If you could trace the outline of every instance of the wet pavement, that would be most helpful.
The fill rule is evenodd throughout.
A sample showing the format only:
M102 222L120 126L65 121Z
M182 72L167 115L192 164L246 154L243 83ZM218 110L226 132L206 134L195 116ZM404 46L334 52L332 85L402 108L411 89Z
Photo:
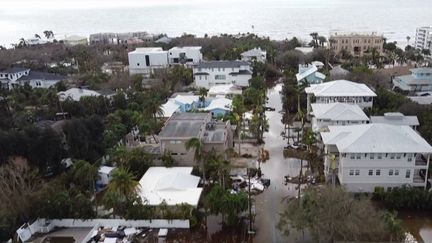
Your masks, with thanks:
M284 185L284 175L298 175L300 168L300 161L296 159L285 159L283 155L283 149L287 142L281 137L281 132L285 129L281 121L283 115L278 112L282 110L282 104L279 92L282 88L282 84L277 84L275 87L268 89L268 106L275 108L275 111L269 111L265 113L269 122L269 132L265 133L265 143L264 148L269 151L270 156L269 160L261 164L261 168L265 178L271 179L271 186L261 194L255 197L256 213L255 224L256 234L252 242L292 242L303 241L300 235L292 231L289 237L284 237L277 228L277 224L279 219L279 215L283 210L287 202L284 198L296 197L297 192L292 184Z

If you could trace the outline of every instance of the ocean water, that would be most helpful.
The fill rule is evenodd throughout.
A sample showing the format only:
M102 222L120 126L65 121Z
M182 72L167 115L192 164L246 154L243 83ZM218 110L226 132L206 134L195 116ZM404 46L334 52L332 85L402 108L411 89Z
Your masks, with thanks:
M310 38L309 33L314 32L327 36L332 32L376 32L383 33L387 39L397 41L399 45L406 45L406 36L411 36L414 43L415 29L420 26L427 26L432 25L432 0L248 0L181 0L168 2L161 0L152 2L148 0L144 4L131 0L114 1L115 4L104 4L104 1L92 0L85 1L79 0L73 1L57 0L57 5L40 4L36 1L32 1L26 4L12 4L19 1L1 0L2 4L10 2L11 6L0 8L0 45L8 46L12 43L17 43L20 37L28 38L33 37L36 32L40 34L45 30L53 30L57 39L61 39L68 35L77 34L87 36L92 33L109 32L147 31L151 33L166 33L171 36L177 36L186 33L195 34L199 36L226 33L235 34L241 32L251 32L277 39L283 39L296 36L308 41Z

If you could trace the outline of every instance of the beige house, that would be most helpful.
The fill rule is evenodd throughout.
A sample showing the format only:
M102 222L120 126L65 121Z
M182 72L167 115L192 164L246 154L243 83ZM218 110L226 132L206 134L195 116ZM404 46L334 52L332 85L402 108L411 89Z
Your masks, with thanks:
M349 53L354 56L363 56L364 53L375 48L378 53L382 55L383 51L384 35L379 35L375 33L367 34L360 34L356 33L346 34L342 34L334 33L329 37L330 49L333 50L338 55L342 50L346 50Z
M188 140L192 138L200 138L204 146L204 151L209 152L214 149L217 152L225 154L226 149L233 147L233 133L229 122L221 122L212 120L212 113L193 113L185 112L183 113L174 113L166 122L159 135L161 154L169 153L180 166L193 166L197 163L194 162L194 149L187 151L185 145Z

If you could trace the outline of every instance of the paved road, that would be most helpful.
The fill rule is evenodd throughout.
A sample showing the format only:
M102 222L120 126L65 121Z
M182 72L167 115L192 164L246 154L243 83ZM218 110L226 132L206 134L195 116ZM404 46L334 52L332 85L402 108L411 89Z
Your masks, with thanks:
M282 116L278 111L282 110L281 97L279 93L282 87L280 83L273 88L268 90L268 98L269 96L268 106L275 107L276 111L265 112L269 121L269 131L265 135L265 149L269 151L270 157L269 161L261 165L262 170L264 177L271 179L271 186L263 193L256 197L256 210L257 214L255 223L255 227L257 231L253 242L295 242L303 238L293 232L288 238L283 236L276 226L279 219L279 214L283 209L286 202L281 200L288 196L293 197L298 192L294 189L294 185L290 185L286 186L283 184L285 175L295 175L299 173L300 163L297 159L285 159L283 156L283 147L287 144L280 134L283 130L283 125L281 121Z

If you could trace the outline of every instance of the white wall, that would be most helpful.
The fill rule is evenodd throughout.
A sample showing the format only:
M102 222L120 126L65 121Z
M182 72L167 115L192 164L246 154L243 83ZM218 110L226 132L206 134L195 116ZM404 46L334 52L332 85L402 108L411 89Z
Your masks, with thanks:
M351 154L346 154L346 157L340 156L339 159L339 174L338 176L341 183L346 186L349 191L356 192L373 192L375 187L385 187L383 188L401 186L407 184L414 185L413 181L415 169L426 169L428 166L415 166L415 157L412 158L412 161L408 162L408 156L404 157L404 154L400 154L400 159L396 153L393 160L390 153L387 157L385 153L381 154L382 159L378 159L378 154L374 154L373 159L370 158L371 154L367 154L367 158L363 152L362 154L355 154L354 159L351 158ZM406 174L407 170L410 170L410 174L409 178L406 178ZM389 175L389 170L393 170L393 175ZM355 173L351 176L350 174L351 169ZM380 175L376 175L377 170L380 170ZM372 175L369 175L369 170L372 170ZM356 176L356 169L360 173ZM398 169L399 175L395 174ZM360 159L356 158L360 155Z
M128 53L129 67L130 74L146 74L150 73L153 68L163 68L167 66L168 66L168 62L167 51L161 51L159 52L132 52ZM146 60L146 56L148 55L149 57L149 65L147 65Z
M208 89L213 86L218 85L234 84L240 86L245 87L249 87L249 80L253 77L250 75L230 75L230 73L235 72L239 72L240 68L208 68L199 70L198 68L193 68L193 74L198 73L205 72L210 74L208 75L194 75L194 79L196 87L202 87ZM220 79L216 79L216 75L220 76L221 75L225 76L224 80ZM251 70L249 69L243 69L246 70Z
M188 62L191 64L194 64L199 63L202 59L202 54L200 50L200 49L180 48L173 48L168 51L168 53L169 63L172 64L174 63L174 58L178 58L180 57L180 53L185 53L186 57L189 59L193 59L192 63Z

